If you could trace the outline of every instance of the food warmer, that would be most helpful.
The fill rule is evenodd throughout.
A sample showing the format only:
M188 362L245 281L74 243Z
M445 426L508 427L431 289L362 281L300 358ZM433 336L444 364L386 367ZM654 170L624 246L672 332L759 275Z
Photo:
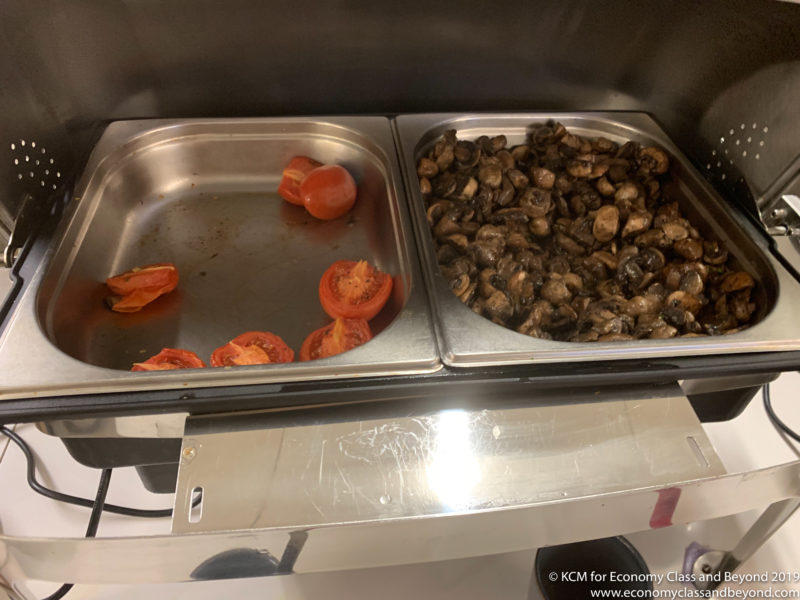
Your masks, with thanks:
M800 7L785 2L499 3L294 3L290 12L275 2L54 2L9 0L0 10L0 132L0 241L4 250L0 281L0 423L36 422L41 430L60 438L75 459L92 467L135 466L148 490L175 495L171 535L116 539L31 539L0 536L0 584L10 598L20 594L14 583L29 579L83 583L171 582L330 570L475 556L589 539L769 507L743 541L709 568L733 569L794 511L800 495L800 462L747 473L726 473L701 424L734 418L763 384L800 365L800 258L797 237L800 230ZM449 128L465 139L501 134L518 144L534 124L553 120L579 135L661 146L667 153L683 206L758 280L756 323L734 335L652 341L579 343L542 341L502 329L462 307L438 271L414 165ZM393 297L374 323L375 340L347 353L317 362L159 373L130 373L129 365L163 346L187 346L205 354L245 329L277 327L296 348L306 332L325 323L315 295L320 271L337 258L370 258L394 278ZM359 183L359 199L349 217L323 224L279 201L275 192L283 165L297 153L346 166ZM103 307L103 278L170 256L182 268L179 290L142 316L115 315Z

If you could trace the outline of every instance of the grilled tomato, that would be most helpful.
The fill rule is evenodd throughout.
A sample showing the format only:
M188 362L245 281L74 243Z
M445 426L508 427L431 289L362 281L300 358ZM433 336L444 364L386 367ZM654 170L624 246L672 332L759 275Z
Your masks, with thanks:
M277 191L280 196L287 201L296 205L303 206L303 201L300 195L299 185L307 175L316 168L322 166L322 163L305 156L296 156L291 159L288 166L282 171L282 177Z
M364 319L353 319L337 318L334 322L311 333L302 344L299 357L301 361L308 361L332 356L349 350L365 343L373 337L368 324Z
M269 332L251 331L238 336L226 344L216 349L211 356L211 366L216 367L279 363L292 362L294 358L294 351L278 336Z
M333 318L342 317L350 319L361 319L370 320L381 310L389 298L393 284L392 278L363 260L357 262L343 260L333 263L323 274L319 286L319 298L325 312Z
M134 364L130 371L154 371L198 368L202 368L206 367L205 363L194 353L186 350L170 348L163 348L159 353L143 362Z
M354 179L346 169L338 165L325 165L317 168L308 173L300 183L299 187L300 197L307 211L313 216L322 220L331 220L340 217L348 212L356 201L357 189Z
M178 283L179 277L177 269L173 263L156 263L140 267L136 267L129 271L106 279L106 285L113 294L107 298L107 302L111 309L117 312L136 312L160 296L174 290Z

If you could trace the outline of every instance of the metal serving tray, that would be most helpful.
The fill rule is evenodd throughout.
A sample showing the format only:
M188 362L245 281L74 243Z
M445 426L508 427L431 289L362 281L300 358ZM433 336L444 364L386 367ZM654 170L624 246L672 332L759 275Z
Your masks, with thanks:
M394 122L421 255L428 283L442 360L449 366L464 367L492 365L664 357L787 350L800 348L800 321L795 308L800 302L800 285L769 252L767 244L760 232L744 218L730 209L707 182L703 179L655 121L646 113L606 112L578 113L472 114L426 114L397 116ZM674 181L673 196L679 196L682 210L704 235L710 234L724 244L736 263L757 277L757 324L741 332L724 336L617 342L572 343L537 339L504 328L474 313L460 302L450 290L439 270L416 173L416 161L449 129L456 129L459 139L474 139L482 135L506 135L510 144L523 143L530 124L550 120L560 121L573 133L589 137L603 136L618 142L632 140L664 148L671 156L671 171Z
M389 120L379 117L309 118L114 122L107 128L91 157L45 265L39 268L0 340L0 399L64 394L231 385L433 372L440 366L410 226ZM212 350L248 330L268 330L280 335L297 353L306 335L329 322L318 301L318 282L325 269L336 259L368 260L394 276L394 294L385 308L371 323L375 337L368 344L338 356L312 362L164 372L130 373L131 364L157 353L162 347L186 348L197 353L207 362ZM293 155L308 155L324 162L344 165L353 175L360 189L355 206L349 215L330 222L317 221L302 208L285 203L276 193L282 170ZM134 314L116 314L104 306L105 278L138 265L167 261L176 263L181 277L178 289Z

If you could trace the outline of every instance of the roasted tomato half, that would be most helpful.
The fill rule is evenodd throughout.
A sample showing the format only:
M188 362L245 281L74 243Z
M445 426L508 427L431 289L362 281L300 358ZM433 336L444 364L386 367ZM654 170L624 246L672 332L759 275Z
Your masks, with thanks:
M362 319L349 319L337 318L334 322L311 333L303 343L300 352L300 361L306 361L329 357L349 350L365 343L371 339L372 335L368 323Z
M299 186L300 196L307 211L313 216L322 220L331 220L340 217L348 212L355 202L357 194L357 187L353 178L346 169L338 165L326 165L317 168L308 173Z
M173 263L157 263L140 267L136 267L129 271L107 279L106 284L113 295L107 297L107 302L111 309L117 312L136 312L160 296L175 290L179 280L178 270Z
M134 364L130 371L152 371L201 368L206 367L205 363L194 353L186 350L170 348L164 348L156 355L143 362Z
M279 363L292 362L294 358L294 351L278 336L268 332L252 331L241 334L223 346L216 349L211 356L211 366L216 367Z
M392 288L392 278L363 260L357 262L342 260L334 263L327 269L320 280L319 289L320 302L326 313L333 318L342 317L370 320L381 310L389 298Z
M282 178L277 191L280 196L290 203L303 206L303 201L300 195L299 185L311 171L318 167L322 166L322 163L305 156L297 156L292 158L289 164L282 172Z

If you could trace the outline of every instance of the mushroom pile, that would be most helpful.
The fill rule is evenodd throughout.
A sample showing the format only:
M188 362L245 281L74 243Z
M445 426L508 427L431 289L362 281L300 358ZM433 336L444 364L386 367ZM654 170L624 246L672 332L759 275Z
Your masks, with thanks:
M509 147L505 136L482 136L473 141L457 139L455 130L449 130L417 164L417 172L441 271L454 294L472 310L498 324L536 338L580 342L727 334L748 327L756 307L751 297L756 282L750 274L730 267L727 252L716 240L704 239L693 224L682 215L679 205L661 192L669 176L669 158L662 149L630 142L620 145L606 138L587 139L571 133L560 123L533 125L525 143Z

